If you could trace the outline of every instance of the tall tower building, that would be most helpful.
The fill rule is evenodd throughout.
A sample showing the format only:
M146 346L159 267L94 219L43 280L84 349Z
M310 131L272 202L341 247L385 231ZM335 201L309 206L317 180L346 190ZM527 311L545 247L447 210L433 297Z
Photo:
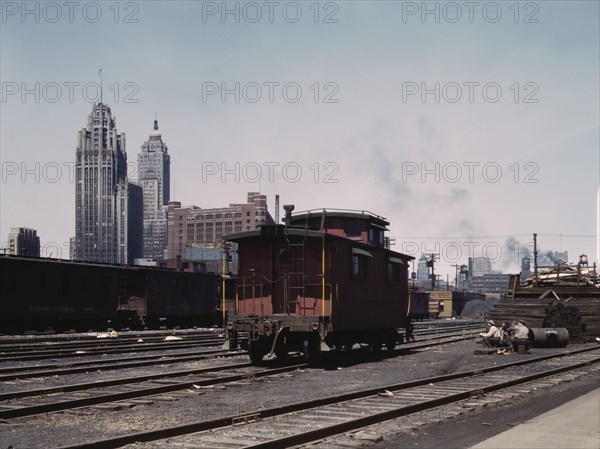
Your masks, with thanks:
M35 229L24 227L13 227L9 233L8 242L8 254L29 256L34 257L40 257L40 239Z
M163 258L164 251L167 246L167 219L166 206L170 199L170 157L166 146L158 129L158 121L155 119L153 129L150 133L149 140L143 143L138 159L138 180L143 192L143 258L158 260Z
M133 239L129 239L127 231L137 219L140 223L141 217L135 218L129 211L130 204L141 200L141 188L135 196L136 187L127 182L127 165L125 133L118 133L115 120L108 105L101 103L94 105L88 120L87 127L79 131L76 153L76 226L74 255L77 260L81 260L106 263L130 263L133 257L138 257L132 249Z

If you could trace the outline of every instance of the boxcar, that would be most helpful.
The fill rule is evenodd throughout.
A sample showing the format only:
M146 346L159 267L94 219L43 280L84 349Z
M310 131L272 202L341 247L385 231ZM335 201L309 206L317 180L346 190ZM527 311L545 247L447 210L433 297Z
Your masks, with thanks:
M247 347L251 360L258 361L268 354L284 357L290 351L301 351L309 358L331 348L351 348L354 343L368 344L377 351L384 345L392 351L404 336L396 329L405 328L408 308L408 262L414 258L385 248L384 234L389 224L384 218L365 211L318 210L291 215L292 206L287 206L286 225L263 226L259 229L228 236L227 239L238 244L238 282L234 314L227 319L227 334L230 347Z
M12 333L27 330L43 330L50 327L56 330L79 330L150 326L155 328L161 324L175 325L208 324L213 323L216 306L216 279L214 275L157 268L111 265L50 259L9 256L0 256L0 282L2 293L0 300L0 333Z

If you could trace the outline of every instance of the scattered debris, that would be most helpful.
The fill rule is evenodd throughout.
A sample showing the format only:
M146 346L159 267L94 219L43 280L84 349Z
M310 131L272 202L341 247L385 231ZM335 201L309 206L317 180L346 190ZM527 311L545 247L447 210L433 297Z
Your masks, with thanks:
M181 337L173 336L168 336L163 340L168 341L173 341L182 340L182 338Z
M118 334L115 330L108 332L102 332L97 334L96 337L97 338L117 338L118 336Z
M389 397L393 397L394 395L393 393L388 390L384 390L384 392L381 392L377 394L380 396Z

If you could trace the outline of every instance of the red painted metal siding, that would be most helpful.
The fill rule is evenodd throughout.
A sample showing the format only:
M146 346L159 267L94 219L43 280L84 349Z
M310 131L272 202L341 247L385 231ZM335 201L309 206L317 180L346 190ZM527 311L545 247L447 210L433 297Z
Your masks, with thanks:
M323 239L318 237L298 238L298 236L290 237L292 244L304 241L304 249L301 254L299 247L291 246L280 236L256 236L239 239L238 244L240 282L238 286L238 315L267 315L285 313L301 315L321 315L324 309L326 317L331 314L334 330L390 329L404 326L408 308L408 263L398 264L400 274L398 282L393 283L388 280L388 265L390 257L401 258L400 254L377 247L359 244L347 239L326 237L325 260L325 303L322 302L322 251ZM353 247L369 252L372 257L362 256L366 262L366 278L358 279L352 274ZM289 282L290 301L288 307L285 300L286 282ZM306 280L304 289L294 288L302 277ZM293 273L303 273L295 278Z

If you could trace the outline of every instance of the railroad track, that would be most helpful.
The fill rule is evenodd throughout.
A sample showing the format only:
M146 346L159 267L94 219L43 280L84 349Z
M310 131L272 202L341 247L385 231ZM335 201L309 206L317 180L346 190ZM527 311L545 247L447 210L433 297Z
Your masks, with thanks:
M0 353L22 349L37 348L43 345L57 348L70 346L83 343L90 345L104 345L113 343L132 342L142 339L147 342L160 341L168 336L191 337L209 337L225 333L221 327L201 330L184 330L162 331L158 332L152 331L117 333L115 338L110 338L108 333L104 332L85 334L63 335L52 338L41 338L39 337L29 338L17 336L0 336ZM101 337L102 333L106 336Z
M196 352L177 354L169 354L120 358L117 360L98 360L75 362L63 364L54 364L8 368L0 369L0 383L8 381L40 377L71 375L71 374L86 373L92 371L108 371L158 365L180 363L222 357L231 357L246 354L246 351L224 351L220 349L206 350L201 353Z
M142 352L161 351L168 349L183 349L201 346L213 346L221 344L225 341L223 337L214 337L210 338L202 337L187 337L180 340L165 341L164 339L157 343L133 342L110 344L100 347L95 345L91 346L75 346L56 350L52 348L44 349L32 347L25 352L2 354L0 357L0 363L22 361L31 361L49 359L77 357L96 355L121 354L136 351Z
M12 418L33 415L137 398L157 394L184 390L191 387L205 386L238 381L239 375L223 375L213 379L214 374L229 370L246 369L241 378L261 377L268 374L268 370L261 370L249 363L243 363L206 368L200 368L115 379L44 388L39 387L29 390L18 390L0 394L0 418ZM169 357L165 359L141 360L134 359L130 362L107 363L98 365L93 363L81 362L83 366L29 371L18 371L0 376L0 381L6 382L36 377L73 374L92 371L132 368L150 365L180 363L187 361L217 357L243 355L244 351L216 351L209 353ZM406 349L415 350L473 338L470 334L458 336L435 336L428 339L406 345ZM198 376L193 379L180 382L171 379L186 376ZM126 387L124 391L114 392L114 386ZM294 365L293 370L306 366L306 364ZM109 394L102 390L108 388L112 389ZM252 374L255 369L259 369L258 374ZM212 377L206 380L207 375ZM157 387L157 382L162 385Z
M92 441L65 447L63 449L96 448L115 448L135 443L135 448L139 449L144 441L143 448L185 447L204 448L278 448L304 444L410 414L465 401L489 401L489 397L498 391L505 395L519 395L523 384L536 381L552 386L552 378L585 367L589 370L596 369L600 359L600 348L594 347L579 350L527 359L486 368L417 380L283 406L259 410L253 413L195 422L180 426Z
M5 419L30 416L120 401L134 400L128 406L148 403L148 401L134 401L138 399L150 396L186 390L192 388L196 389L293 371L307 367L306 363L294 363L292 359L287 365L274 367L258 367L248 363L231 364L163 373L129 377L54 387L7 392L0 394L0 419ZM185 376L185 380L177 379Z

